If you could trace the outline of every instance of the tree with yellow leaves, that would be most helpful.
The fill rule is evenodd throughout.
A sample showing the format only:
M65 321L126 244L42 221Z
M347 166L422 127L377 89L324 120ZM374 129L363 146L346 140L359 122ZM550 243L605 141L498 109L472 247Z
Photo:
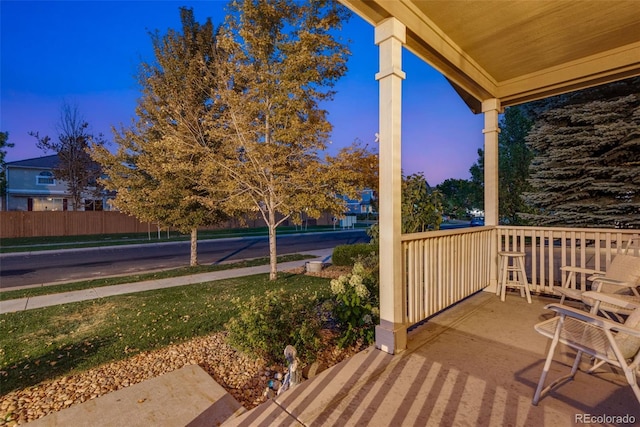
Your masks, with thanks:
M195 21L192 10L181 8L182 33L171 29L165 36L156 32L151 34L156 61L142 64L138 79L142 92L136 111L137 119L130 127L114 132L118 149L115 155L103 148L94 150L92 157L102 165L105 175L102 182L107 189L118 191L113 203L119 210L134 216L141 220L173 227L185 233L191 232L191 265L197 265L197 227L213 224L227 219L227 215L215 203L217 177L208 165L208 182L202 182L203 161L208 161L217 151L221 141L212 137L211 122L205 118L216 114L214 110L217 106L211 99L216 90L205 80L217 63L215 28L209 19L202 26Z
M268 227L272 280L277 277L276 260L276 228L287 220L300 221L301 211L315 218L325 211L340 213L344 212L344 201L337 195L356 196L358 183L363 180L347 162L358 151L357 147L345 150L335 157L321 158L331 127L321 103L332 99L334 83L346 72L348 49L337 36L342 25L350 13L336 1L297 2L292 0L245 0L231 2L229 15L218 39L218 48L226 54L215 70L221 115L214 118L218 124L219 139L224 140L225 161L219 164L216 152L211 164L213 176L222 168L227 177L223 189L227 194L227 205L252 210L262 217ZM366 150L360 154L374 156Z

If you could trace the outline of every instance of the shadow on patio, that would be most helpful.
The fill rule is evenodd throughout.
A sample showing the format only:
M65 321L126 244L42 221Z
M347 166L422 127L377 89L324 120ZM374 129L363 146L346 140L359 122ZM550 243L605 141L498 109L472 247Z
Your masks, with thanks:
M536 408L531 401L544 361L549 342L533 330L534 324L552 315L543 305L557 300L535 296L531 305L514 293L509 295L503 304L493 293L479 292L426 322L409 333L408 350L395 356L371 348L292 389L276 400L268 402L238 418L229 421L224 425L321 425L325 426L366 425L380 426L395 425L470 425L569 425L579 423L583 414L615 416L629 415L640 421L640 408L624 377L604 368L595 377L579 371L575 380L560 387L541 400ZM552 380L569 372L573 355L560 344L548 380Z

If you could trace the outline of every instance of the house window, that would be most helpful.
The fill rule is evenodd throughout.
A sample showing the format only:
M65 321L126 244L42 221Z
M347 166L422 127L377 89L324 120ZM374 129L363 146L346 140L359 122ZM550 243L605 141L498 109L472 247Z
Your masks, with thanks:
M37 177L37 184L40 185L55 185L55 180L52 172L46 171L42 171Z
M29 210L36 211L63 211L67 210L66 205L66 199L59 198L41 197L36 197L31 199L31 205Z
M84 202L85 205L84 208L85 211L102 211L103 209L103 201L100 199L85 199Z

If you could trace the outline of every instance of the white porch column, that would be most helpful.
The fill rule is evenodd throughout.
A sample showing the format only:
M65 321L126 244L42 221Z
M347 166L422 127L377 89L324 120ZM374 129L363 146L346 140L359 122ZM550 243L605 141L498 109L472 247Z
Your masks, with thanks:
M482 106L482 111L484 114L484 127L483 131L484 137L484 197L485 225L498 225L498 185L499 181L498 176L498 137L500 133L498 116L501 111L500 100L494 98L483 101Z
M403 287L401 245L401 89L405 75L401 68L402 64L402 47L406 40L406 26L394 18L388 18L375 27L375 43L379 46L380 70L376 75L379 85L379 192L380 198L379 209L380 281L380 325L376 327L376 347L386 352L393 354L406 349L407 334L403 316L403 306L405 302Z
M500 100L494 98L483 101L482 106L482 110L484 114L484 127L483 131L484 137L484 205L485 225L489 225L493 226L498 225L499 217L499 203L498 144L498 139L500 131L499 126L499 114L501 110ZM489 286L486 290L494 293L497 285L498 273L497 240L496 239L491 250L491 258L493 261L490 267L490 281Z

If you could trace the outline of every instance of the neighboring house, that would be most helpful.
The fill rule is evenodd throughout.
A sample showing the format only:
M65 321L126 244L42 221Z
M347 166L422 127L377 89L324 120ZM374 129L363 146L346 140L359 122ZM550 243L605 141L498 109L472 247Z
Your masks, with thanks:
M54 178L54 172L59 160L57 155L40 157L6 163L6 170L7 188L4 206L6 211L63 211L72 210L72 201L67 189L67 182ZM108 210L109 206L106 202L107 197L106 193L97 198L90 190L84 197L84 204L80 210Z
M350 199L345 197L345 199L347 206L346 214L364 214L373 213L374 209L372 203L375 198L374 191L370 189L366 189L361 191L359 200Z

